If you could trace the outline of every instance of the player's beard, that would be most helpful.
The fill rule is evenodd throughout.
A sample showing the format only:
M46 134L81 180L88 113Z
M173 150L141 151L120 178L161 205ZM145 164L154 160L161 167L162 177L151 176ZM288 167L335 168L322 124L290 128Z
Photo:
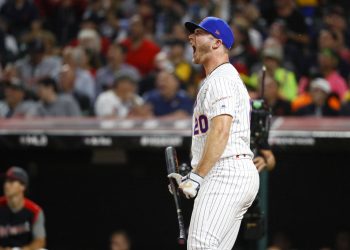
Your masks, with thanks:
M201 44L203 45L198 45L193 53L193 55L192 62L196 64L203 64L204 60L205 59L207 54L209 54L210 50L210 45L208 44Z

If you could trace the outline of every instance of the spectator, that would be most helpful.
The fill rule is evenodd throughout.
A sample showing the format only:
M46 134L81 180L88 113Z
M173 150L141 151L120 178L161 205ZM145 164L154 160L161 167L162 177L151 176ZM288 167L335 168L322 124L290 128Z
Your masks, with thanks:
M266 67L267 73L273 76L280 84L279 93L281 98L286 100L291 101L297 96L297 84L295 74L291 71L288 70L281 65L283 60L283 55L282 46L274 39L269 39L265 41L265 42L262 54L263 59L263 63ZM251 85L256 88L258 84L258 73L253 73L250 80Z
M63 52L63 62L68 65L73 69L75 74L74 89L76 93L83 96L87 96L90 101L91 105L95 99L95 88L96 88L94 79L89 71L80 67L82 59L84 61L84 50L80 47L73 48L71 47L66 47Z
M27 50L28 50L28 56L26 56L15 63L19 78L23 81L28 88L36 94L37 83L41 78L50 77L54 78L57 77L60 69L60 62L50 56L46 56L44 42L40 39L34 39L29 42Z
M58 94L58 91L55 80L49 78L45 78L38 82L38 93L40 100L38 111L38 115L43 117L50 116L80 116L81 112L78 104L72 96L68 94Z
M327 99L330 93L331 93L331 89L328 82L325 79L321 78L316 78L311 82L310 87L310 93L312 101L312 103L303 107L296 111L296 115L301 116L315 116L319 117L324 116L336 116L338 115L338 111L331 107L329 104Z
M3 19L1 15L0 16L0 63L1 63L5 64L9 62L13 62L16 58L18 56L19 50L17 42L15 38L12 34L8 32L8 27L9 29L7 22Z
M120 23L121 23L120 19L117 17L117 13L113 8L106 13L106 20L99 26L99 30L102 36L106 37L107 38L111 41L120 41L125 39L127 35L125 31L126 30L123 30Z
M319 34L318 39L318 45L319 51L326 50L324 49L329 49L333 51L337 54L338 64L337 68L342 76L342 77L346 78L349 74L349 65L350 61L348 57L350 56L350 50L343 46L341 46L341 42L342 38L339 38L337 33L334 32L330 29L322 29ZM316 56L317 58L317 54L316 52Z
M0 75L2 81L3 80L9 80L13 78L17 78L17 72L14 64L10 63L7 63L3 68L2 66L2 71Z
M165 51L161 51L155 56L154 63L155 67L154 68L147 76L141 78L140 82L139 83L139 91L140 95L142 95L149 91L154 90L155 88L156 77L159 72L164 70L167 71L174 71L174 66L170 60L167 53Z
M350 231L342 230L338 232L336 236L335 248L333 249L338 250L349 250L350 248Z
M178 119L185 118L189 117L193 111L193 103L185 91L179 89L180 85L179 81L174 74L166 71L162 71L158 73L156 80L156 89L148 92L144 96L145 102L150 104L152 106L154 115L159 117L168 118Z
M5 100L0 102L0 118L24 117L29 117L37 115L37 104L32 101L25 100L26 90L25 92L25 87L21 81L17 79L12 79L9 81L5 81L0 83L0 85L4 85L5 91Z
M87 0L76 0L72 1L70 0L60 1L36 0L42 3L45 7L47 11L47 19L49 25L56 36L57 40L60 45L66 45L69 41L75 37L78 31L81 18L83 12L87 4Z
M282 45L283 53L283 65L287 68L296 71L296 74L300 76L307 73L309 66L309 60L306 60L306 58L300 56L300 51L295 44L288 42L288 33L287 28L285 23L280 21L276 21L271 24L269 31L269 38L275 39Z
M135 80L127 75L120 74L120 75L116 77L113 87L109 90L100 94L96 101L95 108L95 112L97 116L108 117L114 117L123 118L133 116L150 116L150 109L143 105L144 103L142 98L135 93L137 88Z
M324 28L324 29L321 30L318 35L318 42L317 40L319 50L328 49L336 50L337 46L337 37L336 33L329 29Z
M74 98L78 103L83 115L89 115L93 114L91 109L92 107L90 99L87 95L77 91L75 89L76 72L67 64L62 66L61 71L59 77L58 86L61 91L66 94L73 96Z
M38 9L32 1L26 0L10 0L3 5L0 10L0 15L4 17L10 25L12 33L18 38L25 32L30 29L31 23L39 17Z
M308 34L308 28L306 24L305 20L303 16L297 9L294 0L274 0L275 7L272 13L266 13L265 17L270 26L274 21L281 21L285 23L287 30L288 42L293 43L300 49L309 44L310 40Z
M242 10L244 18L243 20L246 22L246 26L248 30L249 39L251 43L251 44L256 51L261 49L263 44L263 40L262 31L263 27L261 27L261 15L260 11L255 4L251 3L247 3L243 8Z
M97 69L98 68L100 67L95 65L95 63L91 61L91 52L88 52L88 50L83 48L79 46L75 48L73 54L76 58L77 66L78 68L85 71L89 73L93 79L95 78Z
M268 250L292 250L292 243L290 238L286 233L282 232L278 232L274 234L272 238L272 242L271 246L269 246Z
M191 65L185 58L185 44L182 40L176 39L174 39L167 42L170 46L169 56L169 60L174 66L175 70L174 72L177 77L181 82L184 88L188 91L193 93L193 90L189 89L194 87L193 76L193 69Z
M159 1L159 3L156 15L155 30L156 30L155 34L157 41L163 42L166 37L171 33L173 25L174 26L180 19L181 21L181 17L184 13L184 11L183 7L179 1L169 0L171 1Z
M115 79L115 75L119 74L119 73L123 72L123 74L132 77L136 81L140 81L140 75L136 68L126 63L125 62L125 49L122 45L114 43L109 48L107 55L107 65L101 68L97 71L96 78L96 95L100 94L101 92L110 88L113 84Z
M4 197L0 197L0 250L18 249L27 250L41 249L45 247L46 233L44 223L44 214L42 209L32 201L25 197L25 192L28 188L29 180L28 174L22 168L16 167L10 167L5 174L4 193Z
M78 44L85 54L87 58L85 64L89 66L85 67L80 67L89 70L92 75L95 76L97 68L101 66L103 60L101 52L102 46L101 41L102 43L101 38L98 33L93 29L89 28L85 28L81 30L80 30L78 34Z
M168 41L174 40L178 40L182 41L185 45L185 57L187 61L192 62L192 59L193 49L189 43L187 42L188 38L188 34L187 31L182 23L176 23L172 28L172 30L170 34L168 36ZM192 65L195 66L197 65Z
M343 6L336 5L332 5L327 8L323 20L324 24L332 30L337 36L340 40L339 41L340 43L338 44L340 49L345 45L350 43L350 31L348 27L346 16Z
M332 92L336 93L339 97L341 99L343 99L345 94L348 89L345 79L338 73L337 69L338 63L339 61L338 56L334 50L328 49L324 49L319 52L318 57L319 68L320 72L325 79L329 82L331 89Z
M185 14L182 19L188 21L186 20L191 20L195 22L197 22L205 18L205 17L213 15L215 10L216 5L221 1L216 2L212 1L200 1L196 0L198 1L187 1L186 12L183 14Z
M138 69L142 76L145 76L153 70L154 66L153 62L156 55L160 50L158 46L150 40L145 37L144 28L143 22L140 16L134 15L130 20L130 35L126 40L122 41L122 45L126 47L127 51L126 56L126 62L132 65Z
M91 20L98 26L105 20L106 14L106 8L105 10L104 5L103 1L96 0L98 1L90 1L90 3L87 7L83 15L83 19L86 20L88 19Z
M234 19L231 25L233 32L235 35L235 42L233 48L230 52L230 61L241 75L250 75L250 70L257 57L257 53L253 46L251 45L247 21L243 16L239 16Z
M121 230L119 230L114 232L113 232L110 239L110 250L130 250L131 248L131 244L130 239L128 235L125 231Z
M267 75L265 79L264 86L265 87L264 92L264 97L268 106L271 108L272 114L274 116L287 116L291 115L291 106L290 102L280 98L279 93L279 82L271 76Z
M347 91L348 87L344 78L338 73L337 69L339 58L337 54L333 49L326 48L319 51L317 56L318 64L318 68L312 69L318 74L324 78L329 82L332 92L338 95L338 97L342 100L344 99ZM300 78L299 89L299 93L304 93L307 89L309 81L307 77Z

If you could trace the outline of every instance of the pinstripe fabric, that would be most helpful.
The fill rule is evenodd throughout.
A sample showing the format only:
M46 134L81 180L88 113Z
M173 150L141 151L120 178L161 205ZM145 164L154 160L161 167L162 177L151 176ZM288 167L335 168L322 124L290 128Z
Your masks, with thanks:
M258 191L259 185L259 176L255 166L252 161L253 155L250 149L250 103L248 93L235 68L227 62L215 69L203 82L197 97L193 118L193 131L191 152L193 157L191 164L195 168L202 156L211 118L221 114L230 114L233 118L228 143L220 159L204 179L195 201L190 224L187 250L230 250L233 246L236 239L242 218L244 214L253 201ZM236 159L236 155L246 155Z
M259 185L259 176L255 166L249 156L247 158L239 159L235 159L232 157L221 159L213 168L205 178L194 204L189 231L188 244L188 250L230 250L235 242L242 218L244 214L252 203L257 193Z
M229 140L226 148L221 158L223 158L235 155L246 154L253 157L253 154L250 149L250 145L249 141L250 137L250 105L249 96L245 86L241 80L238 73L232 65L227 63L220 66L216 69L204 80L197 96L193 117L193 131L191 153L192 151L192 160L191 165L196 166L201 158L206 139L207 131L199 127L204 123L198 121L201 116L207 117L208 127L210 127L210 120L214 117L221 114L229 114L234 118L232 123ZM198 134L195 133L198 122L197 128Z

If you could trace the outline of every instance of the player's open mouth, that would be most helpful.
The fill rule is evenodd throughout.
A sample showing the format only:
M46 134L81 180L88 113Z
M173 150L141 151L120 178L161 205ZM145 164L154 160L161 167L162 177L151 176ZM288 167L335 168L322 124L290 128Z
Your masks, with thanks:
M192 46L193 50L193 54L195 54L196 50L196 47L194 46Z

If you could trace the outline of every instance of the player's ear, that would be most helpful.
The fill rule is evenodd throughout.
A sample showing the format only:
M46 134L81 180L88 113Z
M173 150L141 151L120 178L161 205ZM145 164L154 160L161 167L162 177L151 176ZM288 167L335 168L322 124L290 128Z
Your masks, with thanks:
M222 40L218 39L215 39L215 41L212 46L213 49L218 49L222 44Z

